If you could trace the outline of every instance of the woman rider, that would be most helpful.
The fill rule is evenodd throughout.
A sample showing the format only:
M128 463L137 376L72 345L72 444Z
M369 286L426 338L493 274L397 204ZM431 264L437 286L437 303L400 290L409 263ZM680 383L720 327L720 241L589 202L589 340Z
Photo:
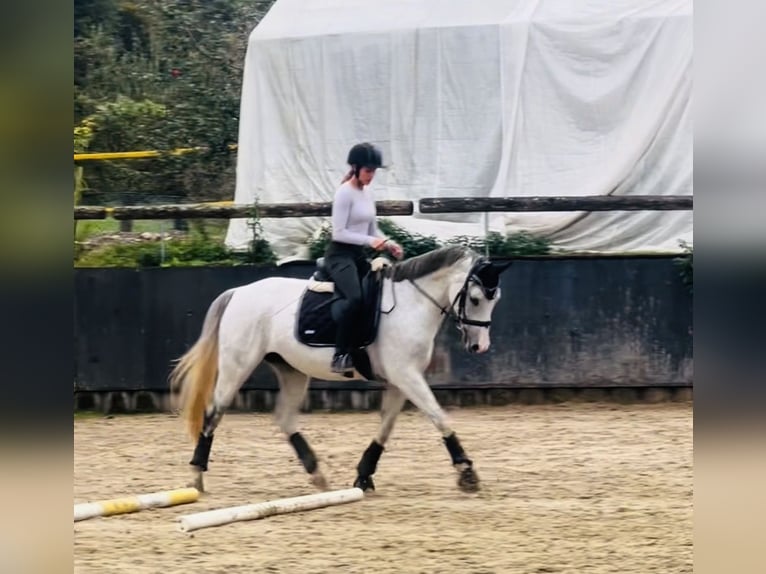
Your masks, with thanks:
M325 251L325 264L334 282L336 294L342 297L333 304L333 317L337 325L336 347L331 366L331 372L342 373L353 369L353 362L350 353L353 349L356 338L355 320L362 311L362 297L361 280L370 268L363 247L368 246L378 251L388 250L395 258L400 259L403 254L402 248L395 242L383 236L378 229L376 207L372 193L367 187L374 177L377 168L382 167L382 156L379 150L369 143L361 143L353 146L349 152L347 162L351 167L336 192L332 206L332 240Z

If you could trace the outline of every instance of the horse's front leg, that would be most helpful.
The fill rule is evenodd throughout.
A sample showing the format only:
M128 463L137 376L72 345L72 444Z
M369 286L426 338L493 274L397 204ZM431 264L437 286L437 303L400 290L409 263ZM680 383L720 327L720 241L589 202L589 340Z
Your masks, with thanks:
M458 479L457 483L460 489L466 492L474 492L478 491L480 482L477 474L473 467L473 462L468 457L462 447L454 431L447 436L443 437L448 451L452 459L453 465L458 472Z
M315 453L305 438L298 430L298 415L309 385L309 378L304 374L294 369L282 361L270 361L271 365L277 375L280 386L280 391L274 415L276 424L290 443L304 468L309 475L311 484L321 490L329 490L330 486L319 466L319 461Z
M438 403L430 387L422 374L418 372L409 372L392 379L391 383L398 387L404 396L408 399L427 416L441 433L454 467L458 474L457 484L463 492L475 492L479 490L480 481L472 462L463 449L454 430L450 426L447 415Z
M381 422L377 434L363 454L357 466L357 477L353 485L365 491L375 489L372 477L376 470L378 461L382 453L393 428L396 418L403 408L406 398L402 392L396 386L388 385L384 392L381 407Z

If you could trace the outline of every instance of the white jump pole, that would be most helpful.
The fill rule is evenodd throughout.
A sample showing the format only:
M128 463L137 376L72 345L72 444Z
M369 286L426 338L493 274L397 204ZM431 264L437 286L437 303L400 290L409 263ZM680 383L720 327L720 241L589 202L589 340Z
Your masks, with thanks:
M253 520L275 515L304 511L361 500L364 496L364 492L359 488L347 489L313 494L289 498L278 499L252 504L207 511L183 516L178 519L181 532L190 532L198 529L222 525L234 522Z
M108 516L129 513L155 507L165 507L189 503L197 501L199 497L199 491L195 488L184 488L174 490L158 492L108 500L95 502L74 504L74 522L98 516Z

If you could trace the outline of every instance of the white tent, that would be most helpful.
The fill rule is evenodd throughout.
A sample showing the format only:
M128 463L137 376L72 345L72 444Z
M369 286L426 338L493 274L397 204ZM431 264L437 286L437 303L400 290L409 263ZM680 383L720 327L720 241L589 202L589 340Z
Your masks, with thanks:
M692 194L692 0L389 0L278 0L250 35L243 81L235 202L242 203L330 201L346 169L346 151L357 141L371 141L382 149L388 169L379 171L373 184L376 198L417 200L423 197ZM444 238L459 235L483 235L485 228L505 232L527 230L549 236L557 246L570 250L604 252L678 251L679 240L692 241L692 211L496 213L486 218L481 214L418 214L392 219L407 229ZM281 258L306 257L305 243L323 222L320 218L262 219L264 231ZM252 236L246 219L232 220L226 244L240 249Z

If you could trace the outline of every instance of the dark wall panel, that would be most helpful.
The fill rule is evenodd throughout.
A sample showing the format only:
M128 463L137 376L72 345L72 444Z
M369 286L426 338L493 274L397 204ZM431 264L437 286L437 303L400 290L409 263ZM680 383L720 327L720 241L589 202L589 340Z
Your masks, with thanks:
M517 261L503 276L503 294L492 323L492 346L487 357L466 355L458 346L456 337L442 336L439 343L448 350L450 368L432 379L443 384L489 384L513 386L692 385L692 301L690 293L680 280L677 267L671 258L605 259L574 260Z
M641 258L550 259L517 261L503 274L503 293L494 316L491 351L483 356L471 356L460 347L458 334L452 323L446 321L439 335L434 360L427 376L435 386L513 386L692 385L692 299L672 258ZM182 354L197 338L208 306L223 290L269 276L308 277L313 268L308 264L291 264L277 268L205 268L129 270L107 269L75 269L75 339L76 385L77 390L165 390L173 360ZM244 388L275 388L276 382L268 367L259 367Z

